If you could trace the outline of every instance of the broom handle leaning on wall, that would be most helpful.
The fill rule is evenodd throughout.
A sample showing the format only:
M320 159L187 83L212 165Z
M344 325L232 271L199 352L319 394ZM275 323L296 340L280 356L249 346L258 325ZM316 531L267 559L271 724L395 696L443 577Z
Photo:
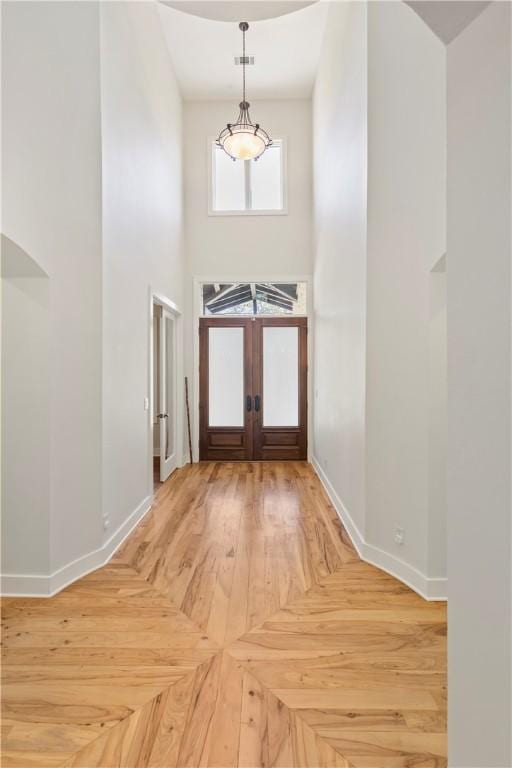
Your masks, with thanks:
M185 384L186 406L187 415L188 435L189 449L190 459L190 463L193 464L192 447L191 435L190 416L189 404L188 381L188 377L185 377Z

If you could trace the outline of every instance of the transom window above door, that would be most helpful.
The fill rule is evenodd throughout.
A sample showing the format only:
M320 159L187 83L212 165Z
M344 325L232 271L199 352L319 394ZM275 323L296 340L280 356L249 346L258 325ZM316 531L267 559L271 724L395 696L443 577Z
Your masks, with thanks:
M211 161L209 213L214 215L275 214L286 214L285 197L285 149L283 140L274 140L273 144L256 160L233 160L213 141L211 145Z
M201 284L202 311L203 316L248 315L307 315L307 284L303 282L282 283L266 282L260 282L248 283L237 282L233 283L205 283Z

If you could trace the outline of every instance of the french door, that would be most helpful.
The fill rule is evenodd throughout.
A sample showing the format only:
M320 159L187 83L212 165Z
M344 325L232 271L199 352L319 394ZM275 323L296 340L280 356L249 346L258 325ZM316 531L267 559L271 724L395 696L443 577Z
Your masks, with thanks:
M294 460L307 459L307 318L216 318L200 319L200 460L244 461L249 460Z

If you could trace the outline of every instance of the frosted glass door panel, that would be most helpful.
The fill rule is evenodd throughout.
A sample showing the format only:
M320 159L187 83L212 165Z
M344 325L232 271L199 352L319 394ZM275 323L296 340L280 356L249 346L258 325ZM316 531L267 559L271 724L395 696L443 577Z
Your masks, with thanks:
M267 427L277 426L281 427L288 426L295 427L299 425L299 390L298 367L298 327L263 327L263 424Z
M225 327L209 328L208 348L209 362L208 366L209 382L209 427L244 427L244 329L240 327Z

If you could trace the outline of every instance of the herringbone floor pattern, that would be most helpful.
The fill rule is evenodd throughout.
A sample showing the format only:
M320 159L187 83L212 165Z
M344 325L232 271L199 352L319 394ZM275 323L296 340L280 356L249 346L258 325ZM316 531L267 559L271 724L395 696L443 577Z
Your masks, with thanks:
M201 464L178 471L159 491L153 508L108 566L78 581L51 600L5 599L3 610L3 768L51 767L84 768L262 767L355 768L439 768L446 766L445 605L425 602L400 582L359 560L313 472L305 462L251 464Z

